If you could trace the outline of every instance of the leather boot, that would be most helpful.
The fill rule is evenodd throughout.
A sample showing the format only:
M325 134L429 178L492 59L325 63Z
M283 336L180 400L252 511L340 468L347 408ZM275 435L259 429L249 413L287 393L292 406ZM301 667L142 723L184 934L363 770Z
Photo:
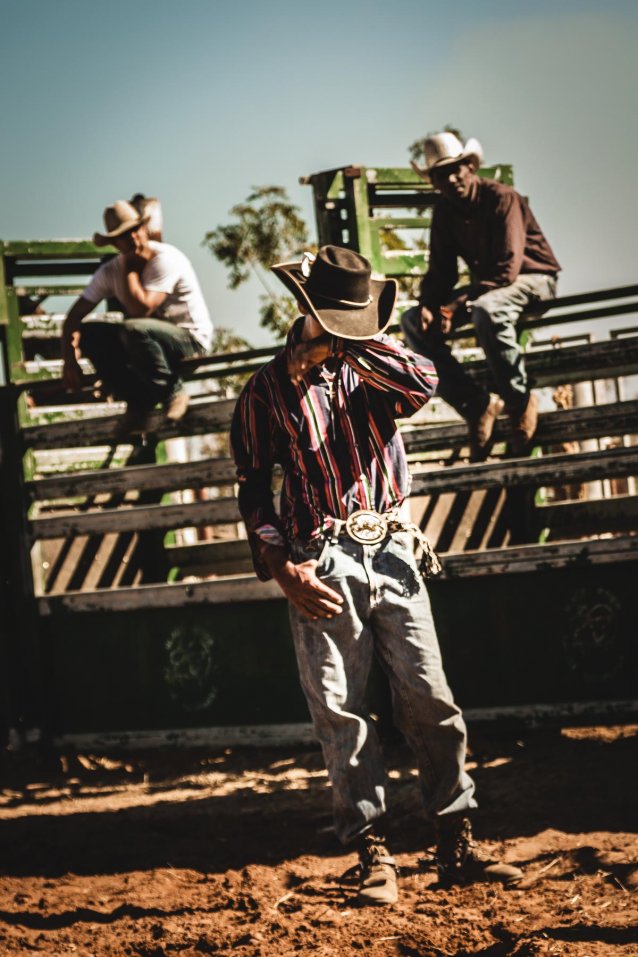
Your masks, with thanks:
M189 403L189 396L185 389L176 393L171 397L166 406L166 410L165 414L167 419L172 422L178 422L183 418L187 410Z
M490 447L490 441L497 418L504 410L504 401L498 396L491 394L486 408L479 414L467 418L468 426L468 435L470 450L470 461L475 462L484 461L489 453Z
M530 393L523 411L509 412L509 416L511 424L511 446L515 455L523 455L528 451L532 439L537 429L538 415L538 401L534 393Z
M360 867L361 876L359 890L355 903L362 905L387 905L396 903L398 896L396 862L390 854L384 839L377 834L370 831L361 836L359 849Z
M524 877L523 871L517 867L489 857L477 847L472 838L472 830L469 818L461 815L439 818L435 826L437 839L437 866L440 882L445 886L483 881L497 881L507 886L514 885Z

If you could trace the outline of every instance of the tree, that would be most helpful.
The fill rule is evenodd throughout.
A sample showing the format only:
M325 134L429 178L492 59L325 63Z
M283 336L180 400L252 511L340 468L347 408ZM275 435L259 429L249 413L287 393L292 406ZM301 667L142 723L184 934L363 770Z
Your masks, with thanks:
M250 343L242 337L237 335L233 331L223 327L216 327L213 334L213 339L211 347L211 355L218 355L227 353L231 354L251 349ZM252 373L231 373L224 376L216 376L214 382L218 395L229 398L238 395Z
M215 257L227 267L229 275L229 288L236 289L253 274L258 277L266 292L260 296L260 324L273 332L277 338L283 338L298 312L292 299L275 293L267 281L271 264L295 259L308 247L307 228L298 208L289 201L285 188L278 186L255 187L245 201L235 206L229 211L236 221L218 227L205 235L204 243Z

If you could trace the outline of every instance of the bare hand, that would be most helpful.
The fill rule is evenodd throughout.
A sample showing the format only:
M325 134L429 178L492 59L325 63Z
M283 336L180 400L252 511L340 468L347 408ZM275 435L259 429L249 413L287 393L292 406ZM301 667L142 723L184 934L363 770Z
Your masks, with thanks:
M422 307L421 312L421 326L423 331L426 332L434 320L435 318L434 314L426 307Z
M311 559L296 565L289 560L275 575L276 579L283 592L294 607L307 617L316 620L320 618L330 619L337 614L341 614L343 600L342 596L327 585L316 575L317 560Z
M441 327L441 331L446 335L452 331L453 322L456 315L461 311L466 309L466 305L468 298L468 294L466 293L459 296L445 305L440 307ZM463 317L460 317L460 323L463 324Z
M288 373L293 383L298 384L304 377L310 369L325 362L331 356L331 341L329 336L321 336L323 337L299 343L293 351L288 363Z

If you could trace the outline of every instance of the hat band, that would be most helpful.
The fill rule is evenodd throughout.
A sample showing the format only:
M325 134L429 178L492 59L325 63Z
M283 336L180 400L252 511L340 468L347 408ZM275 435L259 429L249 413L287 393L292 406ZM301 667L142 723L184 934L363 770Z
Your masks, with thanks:
M372 303L373 298L370 294L365 302L355 301L351 301L343 299L327 296L324 294L318 292L314 294L326 301L354 308L365 308ZM308 289L306 285L306 293ZM310 290L311 294L312 290Z

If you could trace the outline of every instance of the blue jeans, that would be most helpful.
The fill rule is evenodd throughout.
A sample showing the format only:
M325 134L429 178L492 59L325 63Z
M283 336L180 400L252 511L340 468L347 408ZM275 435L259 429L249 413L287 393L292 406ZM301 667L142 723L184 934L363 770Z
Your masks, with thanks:
M468 313L462 309L452 318L455 327L471 321L479 344L483 349L494 380L496 390L503 399L509 412L520 413L526 405L529 393L523 356L517 340L516 322L525 308L531 303L555 298L556 280L551 274L521 274L511 285L494 289L474 299ZM481 413L489 403L489 392L472 381L463 365L453 355L449 344L437 323L432 323L426 332L421 329L420 306L404 311L401 322L406 342L412 350L431 359L439 375L439 395L466 419ZM454 290L451 299L467 291L471 292L471 286Z
M80 350L90 360L107 391L138 409L150 410L159 402L166 402L180 389L179 364L182 359L202 352L202 348L189 331L170 322L154 318L128 319L121 323L114 323L95 321L83 322L80 327Z
M292 556L295 563L318 557L317 575L344 597L343 612L330 619L310 620L290 606L291 625L301 681L332 784L336 833L343 842L350 842L385 812L385 775L378 738L366 705L365 694L373 653L377 655L389 679L395 721L416 756L426 813L430 819L475 808L473 780L465 773L466 727L446 681L427 591L417 568L410 533L396 532L377 545L362 545L345 536L325 540L319 557L315 545L294 544Z

